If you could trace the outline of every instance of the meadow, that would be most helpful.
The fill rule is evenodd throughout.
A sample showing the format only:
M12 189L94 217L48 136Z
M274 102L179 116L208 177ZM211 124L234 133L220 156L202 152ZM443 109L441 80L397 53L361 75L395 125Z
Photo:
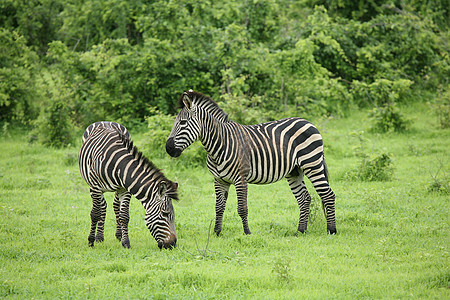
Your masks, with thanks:
M374 133L369 130L368 110L354 111L344 118L312 119L322 132L332 187L336 194L336 209L337 235L327 235L325 221L318 197L308 181L308 188L313 198L311 219L306 234L296 235L299 209L285 179L272 185L249 186L248 198L250 235L244 237L241 220L237 213L236 194L231 187L224 218L224 227L220 236L215 236L212 229L215 212L213 178L205 166L192 166L185 164L183 155L177 159L145 153L171 179L179 182L180 201L174 203L178 245L174 250L160 250L143 222L144 210L138 200L131 199L129 233L132 249L124 249L115 238L115 220L112 204L113 194L106 194L108 205L105 229L105 241L90 249L87 239L90 223L91 202L87 186L78 172L77 155L81 143L62 149L50 149L36 143L30 144L26 132L11 129L2 131L0 148L0 298L22 299L91 298L168 299L388 299L393 298L450 299L449 247L450 237L448 176L449 166L450 130L438 128L437 119L427 103L417 103L400 109L411 121L410 129L403 133ZM392 173L389 179L381 181L362 180L354 173L361 161L361 152L369 156L387 153L392 163ZM131 132L132 139L142 151L148 140L146 132Z

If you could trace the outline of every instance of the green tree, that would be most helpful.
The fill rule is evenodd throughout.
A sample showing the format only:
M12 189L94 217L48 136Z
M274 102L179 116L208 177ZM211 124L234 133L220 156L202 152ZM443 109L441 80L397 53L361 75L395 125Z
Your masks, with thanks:
M0 121L13 122L17 122L26 124L31 120L37 117L38 111L37 109L38 105L39 93L36 89L35 84L35 73L39 70L40 66L36 53L29 48L25 38L17 33L4 29L0 29Z

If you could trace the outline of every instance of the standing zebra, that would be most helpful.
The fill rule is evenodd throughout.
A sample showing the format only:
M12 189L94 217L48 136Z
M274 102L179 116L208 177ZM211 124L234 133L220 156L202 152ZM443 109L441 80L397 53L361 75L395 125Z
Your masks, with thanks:
M130 248L130 243L128 235L129 209L130 200L132 195L140 200L146 212L145 217L145 222L152 235L158 243L159 248L171 248L175 246L177 239L174 221L174 210L172 204L172 199L178 199L177 192L177 183L168 180L133 144L126 128L121 124L110 122L98 122L90 125L86 130L83 136L83 143L79 153L79 168L82 176L90 187L90 192L93 202L93 207L91 211L91 227L88 239L90 247L94 245L94 241L101 242L105 239L103 235L107 204L103 196L103 192L116 192L113 204L116 219L117 229L115 234L117 239L121 240L124 247Z
M304 182L304 174L308 177L321 198L327 222L327 231L332 234L336 234L335 215L335 196L329 185L327 170L324 158L322 137L316 128L306 120L298 118L291 118L255 125L243 125L229 120L227 115L211 98L191 90L182 94L180 101L183 107L176 118L171 132L166 144L166 152L173 157L178 157L191 144L198 138L207 152L207 166L214 177L216 200L216 220L214 230L218 236L222 229L222 221L229 189L231 183L235 185L238 202L238 213L242 220L245 235L251 233L248 226L247 189L247 183L261 184L272 183L286 177L300 208L298 231L303 233L307 228L307 224L311 199Z

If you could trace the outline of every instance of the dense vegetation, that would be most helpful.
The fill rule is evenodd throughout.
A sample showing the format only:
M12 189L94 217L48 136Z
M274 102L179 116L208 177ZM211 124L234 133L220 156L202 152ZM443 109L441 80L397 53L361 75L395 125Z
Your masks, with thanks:
M73 127L83 129L92 122L105 119L119 121L131 128L159 110L163 114L174 114L177 99L182 92L191 88L212 96L238 121L249 123L273 119L289 115L345 115L349 108L369 106L381 111L396 111L395 103L414 101L423 90L433 91L440 111L449 111L448 79L450 74L449 64L448 27L449 18L447 1L392 0L364 1L279 0L239 1L180 0L176 1L70 0L39 0L28 1L6 0L0 2L0 121L4 126L19 124L31 125L34 129L31 139L37 138L46 145L63 146L73 142ZM443 121L449 123L444 113Z

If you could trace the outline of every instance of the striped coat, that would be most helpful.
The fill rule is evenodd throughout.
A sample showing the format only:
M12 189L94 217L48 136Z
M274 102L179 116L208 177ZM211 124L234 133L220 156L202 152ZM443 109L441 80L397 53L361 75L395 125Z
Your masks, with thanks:
M199 139L207 152L207 165L215 180L216 206L216 218L215 231L218 235L222 229L222 220L230 184L235 184L238 201L238 212L243 222L244 233L249 234L247 199L247 183L262 184L272 183L286 177L300 208L298 232L306 231L311 199L304 182L304 174L308 177L321 198L327 222L327 228L330 233L336 233L334 202L335 196L329 185L326 165L323 153L323 142L319 131L309 122L300 118L291 118L255 125L244 125L228 120L228 117L212 99L196 92L190 91L180 97L183 107L176 118L170 135L166 144L166 150L170 156L177 157L194 141Z
M83 143L79 153L79 167L81 175L89 186L93 205L91 212L91 230L88 238L90 246L93 246L95 241L100 242L104 240L103 232L107 205L103 196L103 192L116 192L113 205L116 216L116 237L121 240L123 246L129 248L130 244L128 234L129 212L129 204L132 194L140 200L146 212L145 217L145 222L151 233L158 243L159 248L170 248L176 245L177 237L174 222L174 210L172 204L172 199L177 199L177 184L167 179L162 172L151 163L132 143L128 132L125 127L117 123L109 122L97 122L88 127L83 136Z

